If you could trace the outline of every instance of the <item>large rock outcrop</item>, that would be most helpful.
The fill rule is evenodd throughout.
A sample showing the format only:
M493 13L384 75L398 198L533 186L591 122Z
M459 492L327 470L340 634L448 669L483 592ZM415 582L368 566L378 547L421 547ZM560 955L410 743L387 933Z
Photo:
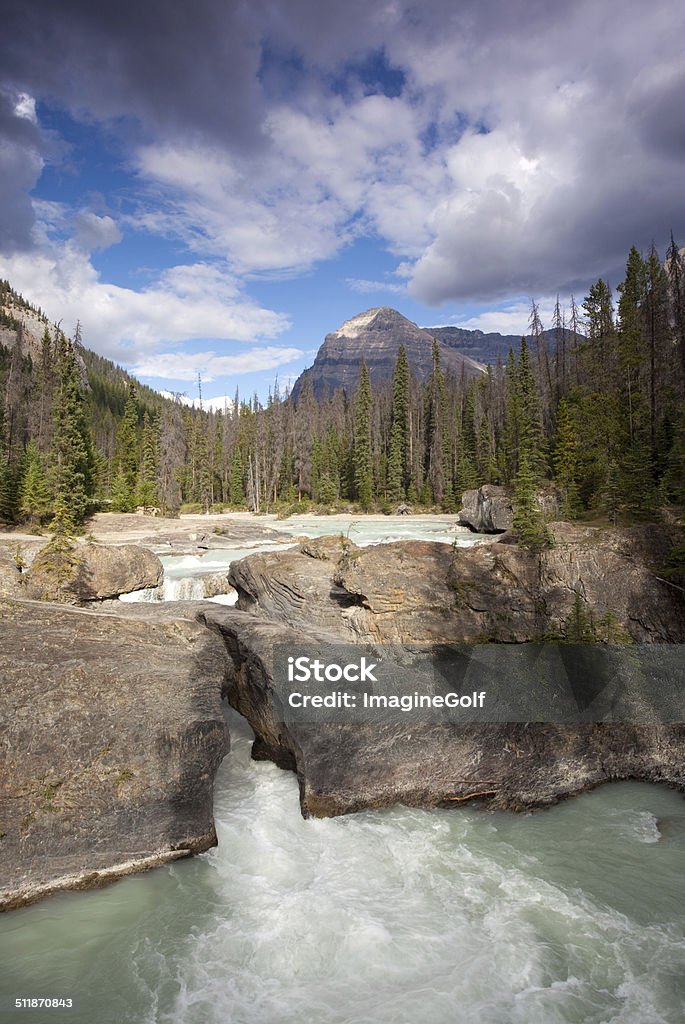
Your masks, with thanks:
M221 692L228 666L224 644L192 619L196 608L130 606L118 615L16 600L0 602L0 731L2 735L0 782L0 910L20 906L59 890L86 888L205 849L217 843L211 810L215 771L228 748L228 735L221 709Z
M222 634L234 667L228 700L249 720L256 734L254 755L298 772L303 814L330 815L400 802L427 807L484 798L497 808L519 809L543 805L609 780L636 778L685 788L685 725L581 723L577 724L483 722L471 724L352 720L304 722L288 717L282 680L274 675L274 648L346 643L372 645L501 642L517 644L548 637L572 635L580 623L600 639L661 643L685 643L685 605L682 594L659 575L674 540L667 529L648 527L608 530L554 523L555 547L538 555L507 543L456 549L434 543L404 542L361 549L335 538L300 545L299 550L254 556L233 565L230 577L239 594L238 611L216 608L201 613L206 624Z
M54 569L49 563L55 560L42 557L40 552L34 558L26 573L13 579L13 596L36 600L59 600L65 603L79 604L109 599L127 593L160 585L163 579L163 567L159 557L149 550L139 545L108 546L86 542L74 543L73 551L75 570L73 576L61 582L56 581Z
M313 555L311 542L295 550L251 556L232 565L228 578L239 594L238 608L296 628L322 630L350 641L394 643L429 642L495 642L518 643L568 634L579 605L589 628L614 630L613 638L645 642L683 642L685 638L685 606L682 593L660 577L658 568L665 564L673 541L668 530L651 526L609 530L558 523L551 526L555 546L539 554L502 542L454 549L435 542L405 541L359 549L344 539L330 538Z
M202 621L222 635L234 667L227 692L230 703L247 718L256 734L253 757L270 760L297 773L302 811L305 816L329 816L400 803L426 807L458 804L475 799L487 800L492 808L516 810L542 806L610 780L631 778L663 783L685 790L685 725L559 724L429 724L412 718L406 722L370 722L351 718L345 722L305 723L285 720L286 694L282 679L274 678L274 648L279 644L311 646L312 642L331 643L330 634L296 630L240 612L214 607L201 612Z

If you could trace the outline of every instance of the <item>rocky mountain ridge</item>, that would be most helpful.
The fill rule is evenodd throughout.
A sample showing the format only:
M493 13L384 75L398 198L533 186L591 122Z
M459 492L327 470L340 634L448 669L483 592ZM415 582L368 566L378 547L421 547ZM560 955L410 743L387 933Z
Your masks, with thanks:
M400 345L404 344L411 370L420 380L427 379L431 372L433 335L430 330L423 329L390 307L374 307L344 322L337 330L327 334L317 354L313 365L300 376L293 387L293 397L296 402L306 381L311 382L316 397L320 398L326 391L331 395L338 387L350 392L356 389L360 364L363 358L368 368L372 386L391 379ZM440 344L443 368L457 375L463 373L470 377L477 377L485 372L485 367L448 345Z
M443 368L457 376L477 377L484 373L488 364L494 365L498 359L505 361L510 347L517 351L521 341L521 335L505 335L449 326L422 328L391 307L373 307L347 320L336 330L326 335L312 366L303 372L293 387L293 397L296 402L306 381L311 382L316 398L320 398L326 391L331 395L338 387L352 393L356 388L361 360L366 361L372 384L377 385L391 379L400 345L404 344L412 371L419 380L427 379L432 369L432 343L438 340ZM556 342L555 331L542 332L548 348L553 352ZM570 344L575 337L571 331L564 330L566 345Z

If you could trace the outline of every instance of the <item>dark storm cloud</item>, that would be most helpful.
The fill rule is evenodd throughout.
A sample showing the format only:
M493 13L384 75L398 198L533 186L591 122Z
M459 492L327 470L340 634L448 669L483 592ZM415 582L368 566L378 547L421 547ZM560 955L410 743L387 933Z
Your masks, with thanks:
M144 130L169 130L178 127L219 133L242 142L253 140L259 128L260 100L256 73L259 63L259 32L248 3L220 3L196 0L191 4L177 4L162 0L122 0L109 4L97 4L89 0L35 0L30 4L9 1L4 18L2 72L14 85L67 108L99 118L139 118Z
M395 254L419 259L409 273L411 294L428 303L581 287L598 274L618 274L629 245L663 242L670 226L685 240L682 181L685 134L681 41L685 35L685 8L675 0L592 0L550 5L549 0L431 0L427 2L350 0L196 0L192 4L131 0L101 6L89 0L5 0L0 71L10 97L24 91L86 120L109 122L128 135L141 175L164 185L173 216L193 237L206 238L240 270L299 267L331 255L353 221L384 239ZM0 215L6 244L26 244L32 221L29 195L41 168L36 125L20 124L9 100L0 120L7 137L2 160L10 201ZM386 117L363 105L369 90L396 103ZM406 148L391 132L393 119L407 128ZM203 162L197 175L191 163L196 151Z
M6 253L30 248L33 242L32 235L35 219L33 208L29 195L39 176L42 166L41 150L42 142L36 125L30 118L17 114L17 104L19 97L0 89L0 180L2 184L2 198L0 202L0 252Z

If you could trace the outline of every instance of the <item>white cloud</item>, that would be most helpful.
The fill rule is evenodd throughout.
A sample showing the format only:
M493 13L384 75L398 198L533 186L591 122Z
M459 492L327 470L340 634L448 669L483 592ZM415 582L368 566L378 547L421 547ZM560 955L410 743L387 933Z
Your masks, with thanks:
M351 278L346 278L345 282L351 290L363 294L367 294L379 292L388 292L394 294L406 295L406 285L382 281Z
M74 219L74 237L78 246L89 252L98 249L105 249L121 241L123 236L115 221L108 215L100 216L89 210L81 210Z
M528 334L531 311L531 300L518 300L496 310L487 310L470 317L455 317L449 319L448 325L471 330L480 330L486 333L500 333L506 335ZM540 318L544 328L551 328L552 320L556 298L545 297L536 301ZM561 304L563 310L563 300ZM435 324L430 326L439 326Z
M143 378L158 378L176 381L187 381L196 380L200 371L203 381L210 382L218 377L270 370L289 363L302 357L304 353L300 349L284 347L258 347L245 352L232 355L219 355L212 351L192 353L185 352L152 354L136 364L132 368L133 375Z
M205 263L170 268L145 289L138 291L103 282L84 253L74 245L53 246L44 241L43 252L0 257L0 274L45 311L50 318L61 321L68 333L80 319L85 344L102 354L128 367L166 344L210 338L234 342L253 342L276 337L290 325L285 316L259 306L242 293L235 278Z
M14 107L14 111L17 116L25 119L37 126L36 105L35 98L27 93L23 92L18 94Z
M25 30L25 19L12 22L12 61L24 69L26 91L11 93L9 141L0 156L8 200L0 229L0 244L25 245L33 222L27 198L43 167L32 96L59 96L66 108L92 121L136 119L141 128L129 158L136 171L140 205L133 215L77 215L76 243L86 250L114 244L127 225L182 240L193 254L191 266L171 271L141 293L105 285L72 246L40 256L34 268L48 274L40 302L66 320L81 316L91 337L116 352L158 350L161 343L190 337L275 338L286 319L249 301L242 288L248 276L300 273L363 235L397 255L412 298L431 305L464 299L497 302L512 296L582 289L599 274L615 279L631 242L644 246L685 230L683 216L682 48L685 9L669 0L578 1L566 5L494 0L436 0L420 5L404 0L379 5L357 0L340 5L293 0L287 4L209 5L194 19L175 19L172 5L153 2L158 44L153 55L131 45L136 13L109 15L58 19L47 0L38 0L43 43ZM404 78L400 95L386 96L352 69L379 52ZM19 267L27 292L35 296L37 275ZM270 52L275 69L270 80L264 69ZM360 276L351 287L370 289Z

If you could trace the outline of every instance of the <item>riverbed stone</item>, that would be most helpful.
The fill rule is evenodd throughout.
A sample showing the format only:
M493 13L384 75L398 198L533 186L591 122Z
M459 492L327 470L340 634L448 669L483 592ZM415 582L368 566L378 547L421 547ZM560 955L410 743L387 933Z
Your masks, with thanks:
M160 585L163 579L163 566L158 556L143 546L133 544L110 546L81 541L74 543L73 549L76 571L73 577L56 587L54 578L37 557L23 580L23 594L26 598L39 600L59 598L61 602L77 604L108 599L127 593Z
M124 875L208 849L217 842L212 813L213 780L218 766L228 748L228 735L221 709L221 693L229 666L224 643L192 618L178 607L122 606L120 615L37 602L0 600L0 732L2 736L0 783L0 910L17 907L59 890L94 887Z

